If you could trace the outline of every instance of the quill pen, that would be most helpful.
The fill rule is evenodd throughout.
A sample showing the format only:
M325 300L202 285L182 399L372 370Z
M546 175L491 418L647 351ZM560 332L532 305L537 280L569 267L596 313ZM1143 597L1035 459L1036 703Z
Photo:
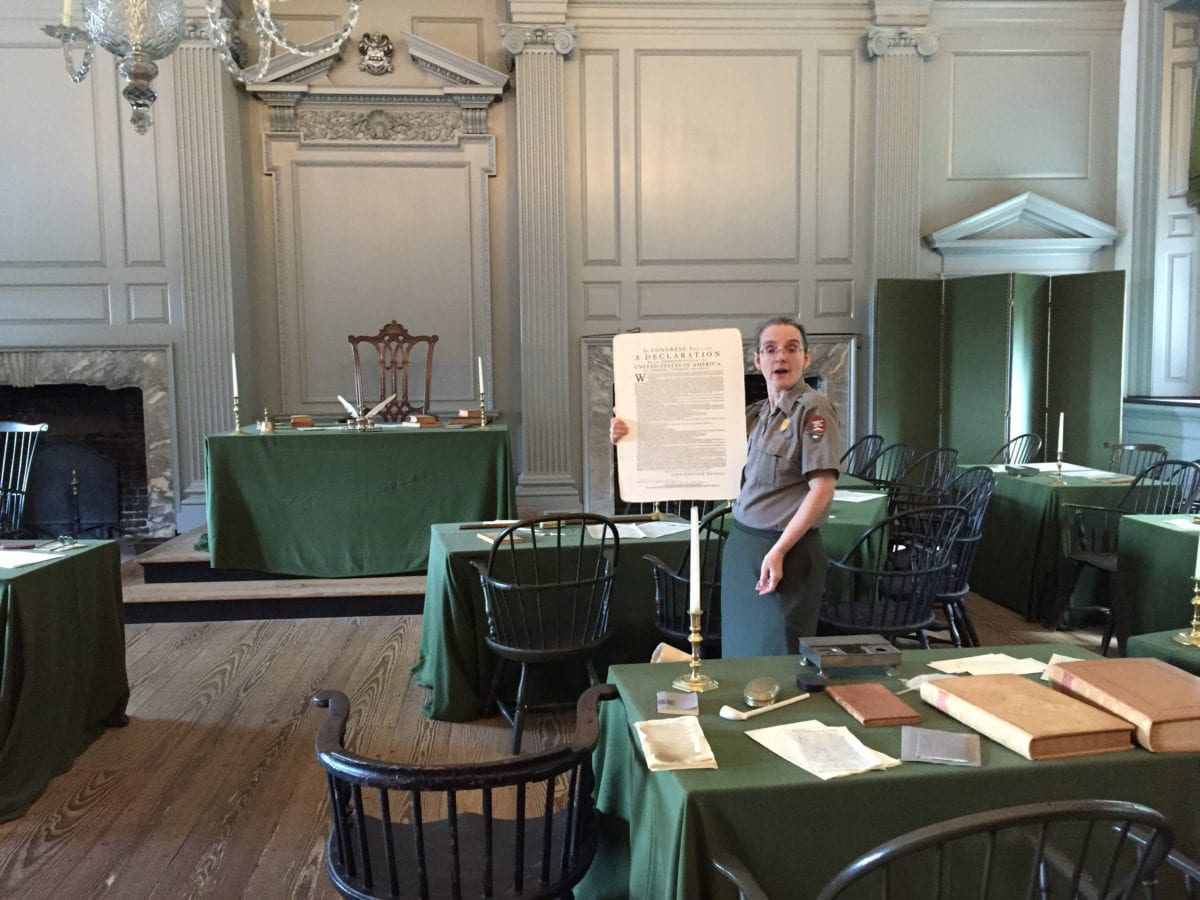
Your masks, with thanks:
M337 395L338 400L352 417L356 419L358 418L358 414L354 407L341 395Z
M396 394L392 394L383 400L365 414L364 418L370 418L377 414L393 400L396 396Z

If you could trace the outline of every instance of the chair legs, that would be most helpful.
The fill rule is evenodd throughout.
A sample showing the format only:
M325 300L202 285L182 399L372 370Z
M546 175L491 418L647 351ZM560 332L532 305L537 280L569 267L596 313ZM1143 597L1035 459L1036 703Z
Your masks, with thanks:
M495 672L490 685L487 697L481 708L481 716L487 717L497 711L512 725L513 731L511 752L514 756L520 753L526 714L529 710L527 697L528 683L528 664L521 663L516 697L511 705L501 698L500 689L505 669L506 659L498 658ZM592 657L586 657L585 661L590 687L600 683Z

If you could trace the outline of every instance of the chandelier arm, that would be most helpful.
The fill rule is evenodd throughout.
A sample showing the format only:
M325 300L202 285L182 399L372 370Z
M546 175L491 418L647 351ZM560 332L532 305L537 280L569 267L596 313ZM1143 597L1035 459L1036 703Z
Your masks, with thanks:
M94 55L94 45L90 40L83 45L83 55L81 64L76 68L74 61L72 44L65 38L62 43L62 52L67 73L73 83L80 83L86 78L90 71Z
M254 66L242 68L234 52L231 36L233 32L233 23L227 18L221 18L212 2L207 4L209 23L209 37L212 44L218 51L220 57L227 70L241 83L248 84L261 80L270 62L270 45L261 29L255 28L259 41L259 56Z
M348 10L346 18L337 34L317 49L291 42L283 36L282 29L275 21L271 15L269 7L269 0L252 0L257 20L256 30L266 34L270 42L289 52L306 57L315 56L329 51L341 46L349 37L358 20L362 0L347 0Z

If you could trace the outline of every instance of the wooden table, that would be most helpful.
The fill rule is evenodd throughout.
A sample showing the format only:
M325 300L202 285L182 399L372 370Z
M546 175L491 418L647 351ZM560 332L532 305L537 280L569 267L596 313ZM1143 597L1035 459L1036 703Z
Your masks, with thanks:
M990 600L1022 614L1029 620L1055 625L1061 610L1057 595L1062 561L1060 511L1063 504L1116 506L1129 487L1128 483L1108 483L1064 473L1064 484L1056 484L1054 472L1044 472L1031 476L1013 476L999 469L995 489L989 507L979 548L970 577L970 589Z
M851 860L893 836L952 817L991 808L1050 799L1115 798L1145 803L1167 814L1178 831L1177 848L1195 857L1200 839L1200 754L1152 754L1139 748L1111 754L1032 762L982 737L982 768L906 763L892 769L823 781L780 758L744 735L749 729L810 719L847 727L868 746L899 758L901 727L863 728L823 693L750 722L726 721L716 714L724 703L741 708L742 687L753 677L772 676L783 686L782 699L794 695L798 657L706 661L702 670L720 681L718 690L700 695L700 722L720 768L715 770L647 771L632 723L657 717L654 698L682 669L676 664L614 666L608 675L621 697L601 706L601 742L595 754L598 803L605 829L599 854L576 897L735 898L734 888L711 868L712 852L733 843L770 897L810 898ZM1000 651L1047 660L1053 652L1090 656L1072 644L906 652L898 676L906 678L926 671L929 660ZM903 696L922 716L922 726L961 732L970 730L909 694ZM898 690L899 680L876 674L846 680L881 680Z
M0 569L0 609L3 613L0 664L0 821L19 817L42 793L52 778L70 769L74 761L108 726L125 724L129 687L126 673L119 548L115 541L87 542L84 548L48 557L46 562L14 569Z
M208 542L213 568L236 568L320 578L384 575L424 571L427 561L429 528L434 523L511 517L516 512L515 481L507 427L497 424L485 429L414 429L387 426L363 433L335 429L213 435L206 439Z
M1183 669L1196 675L1200 675L1200 646L1185 645L1175 641L1174 636L1180 632L1191 633L1190 620L1182 626L1159 632L1130 636L1125 645L1126 655L1130 657L1147 657L1159 659Z
M487 626L482 589L471 559L485 560L491 546L478 538L478 531L462 530L455 524L442 524L431 527L420 653L413 671L415 680L431 689L422 711L431 718L452 721L467 721L477 717L495 670L495 657L485 643ZM647 660L659 639L654 627L654 591L650 565L641 558L645 554L657 555L669 565L677 565L685 554L688 538L686 531L657 539L621 540L610 613L617 633L595 660L601 677L609 664ZM820 530L830 556L840 557L860 534L886 514L886 495L862 502L835 502L830 521ZM578 666L556 669L553 678L533 678L533 690L557 682L557 695L575 696L586 686Z
M1129 637L1172 628L1176 631L1189 629L1192 617L1193 580L1200 529L1191 524L1191 517L1186 515L1136 515L1122 517L1118 527L1118 569L1115 581L1116 596L1111 598L1116 616L1116 636L1120 647L1125 647Z

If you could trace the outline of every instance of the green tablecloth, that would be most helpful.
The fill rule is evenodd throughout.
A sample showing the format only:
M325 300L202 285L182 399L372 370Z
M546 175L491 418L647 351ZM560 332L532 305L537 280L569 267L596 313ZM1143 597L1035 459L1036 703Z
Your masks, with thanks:
M996 475L996 487L990 503L978 552L969 580L971 589L990 600L1025 615L1028 619L1055 625L1059 611L1056 595L1062 557L1059 518L1062 503L1115 506L1128 489L1128 484L1108 484L1070 475L1064 475L1065 484L1053 484L1054 473L1020 477L1001 472Z
M1180 632L1189 633L1191 629L1190 619L1182 626L1159 632L1130 636L1125 645L1126 655L1130 657L1150 657L1164 661L1200 676L1200 646L1185 645L1175 641L1173 636Z
M0 621L3 627L2 660L0 664L0 821L19 817L41 795L52 778L68 770L76 758L107 726L124 724L129 691L126 668L119 548L115 542L87 542L87 547L33 566L0 570Z
M582 897L720 898L737 896L731 885L710 868L713 851L733 842L769 896L801 899L813 896L838 871L862 853L896 835L958 815L1015 804L1051 799L1112 798L1143 802L1166 813L1179 831L1178 847L1193 857L1200 845L1200 754L1153 754L1141 749L1069 759L1031 762L989 740L982 739L982 768L906 763L895 768L823 782L763 748L744 734L747 730L809 719L848 727L869 746L898 758L901 727L863 728L824 694L749 722L726 721L716 714L723 703L741 707L741 691L750 678L770 674L783 686L782 699L794 695L798 657L708 661L701 669L721 682L718 690L700 695L702 727L718 762L718 770L647 771L631 723L655 716L655 695L686 668L677 664L615 666L608 678L620 691L620 699L602 705L602 736L595 755L598 803L605 827L600 853L575 895ZM1055 652L1089 656L1074 645L1043 645L977 650L906 651L899 675L906 678L928 670L925 661L997 650L1046 660ZM961 732L970 730L909 694L903 696L922 715L922 726ZM888 687L899 689L898 679L883 678Z
M485 642L487 627L481 585L470 559L485 560L491 546L479 539L477 531L461 530L453 523L432 526L429 543L429 556L419 658L413 670L416 681L431 689L422 711L431 718L452 721L466 721L476 718L495 671L495 658ZM688 538L687 531L660 538L622 541L610 609L617 633L595 660L600 674L612 663L646 660L659 640L654 627L653 583L650 566L641 556L654 553L672 566L684 558ZM886 514L886 496L857 503L835 501L831 520L820 530L830 556L840 557L860 534ZM565 694L577 694L584 684L581 679L578 684L568 683ZM556 673L571 678L580 666Z
M515 482L507 427L493 425L487 429L421 429L385 428L363 433L332 430L216 435L206 438L207 508L211 563L214 568L239 568L312 577L370 576L422 571L426 568L429 528L433 523L510 517L515 514Z
M1111 599L1116 611L1116 635L1122 648L1129 637L1174 627L1175 631L1190 629L1192 617L1193 576L1196 563L1198 532L1194 526L1171 524L1171 521L1190 523L1190 516L1124 516L1119 522L1118 567L1116 582L1116 596Z

